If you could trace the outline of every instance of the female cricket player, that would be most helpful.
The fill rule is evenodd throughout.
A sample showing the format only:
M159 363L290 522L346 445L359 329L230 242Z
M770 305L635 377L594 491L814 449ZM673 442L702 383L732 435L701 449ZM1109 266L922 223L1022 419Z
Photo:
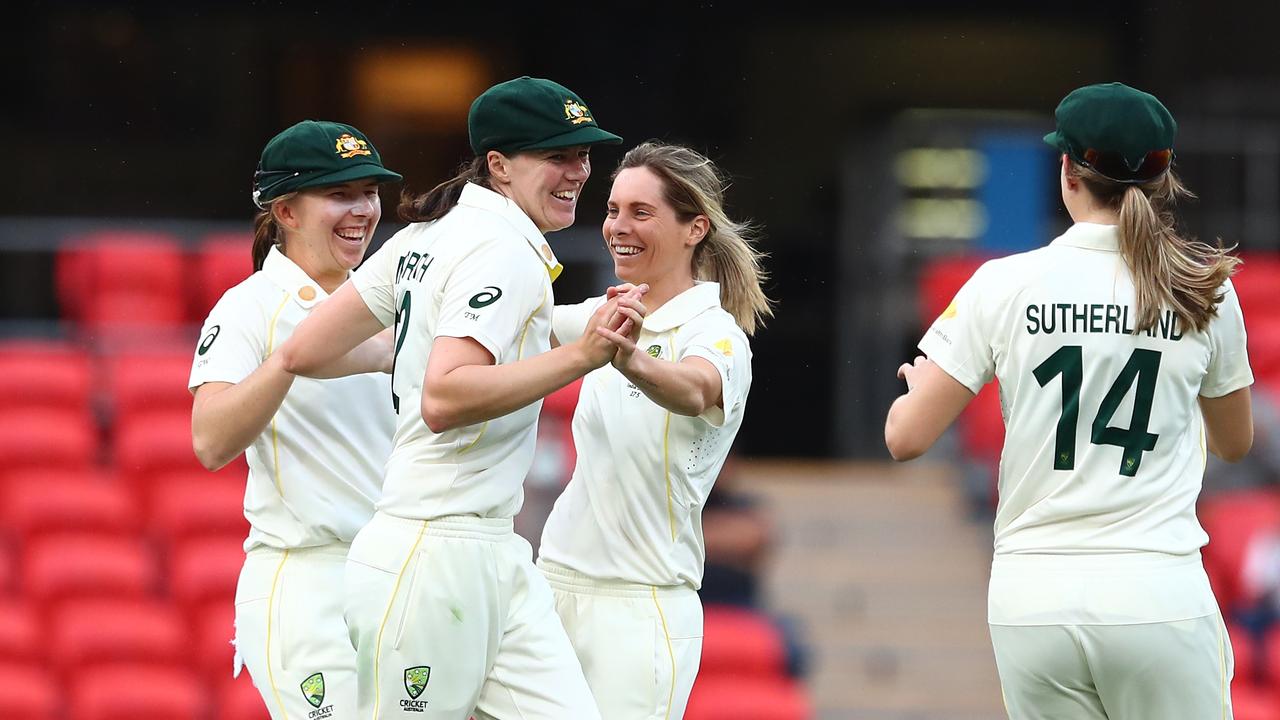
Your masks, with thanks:
M612 363L586 375L571 426L578 459L571 479L547 520L540 547L539 566L552 584L558 610L605 720L682 718L700 661L703 613L697 592L703 575L702 509L741 424L751 380L751 352L747 338L771 311L761 286L764 276L748 225L731 220L724 208L725 179L709 159L685 147L649 142L628 151L615 173L602 231L619 280L649 286L642 302L623 300L618 307L641 328L639 339L607 332L618 348ZM580 337L592 314L612 293L555 311L554 332L560 343Z
M1220 247L1192 241L1176 230L1173 201L1188 194L1171 169L1176 125L1169 111L1153 96L1116 82L1078 88L1057 106L1057 130L1044 138L1060 152L1060 193L1074 224L1046 247L989 262L977 271L920 341L923 357L898 369L908 388L888 412L885 443L896 460L911 459L925 452L987 381L999 379L1005 424L988 613L991 637L1010 718L1187 719L1231 718L1229 685L1233 670L1230 644L1198 552L1207 539L1194 514L1207 451L1234 462L1251 448L1250 370L1240 305L1229 278L1239 262Z
M601 129L582 98L551 80L523 77L493 86L474 101L469 114L469 134L475 157L457 176L419 197L405 196L400 211L410 225L390 239L281 349L288 369L309 374L386 327L394 328L395 357L391 390L399 420L378 512L354 540L348 562L346 615L358 655L360 718L416 717L425 720L551 720L600 718L595 703L553 606L550 588L533 565L530 545L513 532L513 519L523 501L522 484L532 463L541 398L610 360L616 347L596 331L551 350L552 282L561 269L543 234L572 225L579 195L590 174L590 147L622 139ZM616 301L596 314L592 323L628 336L632 321L615 315Z
M400 180L399 175L384 168L377 150L359 130L339 123L307 120L284 130L265 146L254 182L254 198L259 207L253 250L254 274L225 293L205 322L190 377L193 443L198 458L212 471L245 451L250 468L244 506L250 529L236 599L236 648L274 719L353 717L356 705L356 660L343 618L344 572L349 543L371 516L381 488L381 468L390 448L395 419L386 403L391 352L389 336L375 339L333 367L335 375L352 375L330 380L297 379L283 370L276 350L310 312L343 283L362 259L381 216L378 183Z

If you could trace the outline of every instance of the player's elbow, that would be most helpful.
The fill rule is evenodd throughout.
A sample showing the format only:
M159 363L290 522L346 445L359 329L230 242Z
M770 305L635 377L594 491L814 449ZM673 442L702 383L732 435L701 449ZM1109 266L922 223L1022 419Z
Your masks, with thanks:
M702 393L697 391L692 391L674 399L669 408L673 413L688 417L699 417L708 411L715 404Z
M897 403L891 408L885 423L884 435L885 445L894 461L903 462L918 458L928 450L931 444L924 441L919 432L914 432L910 429L911 424L902 421L900 409Z
M921 457L929 448L918 442L907 434L900 432L892 432L886 427L885 439L886 447L894 461L905 462Z
M316 370L315 363L309 362L304 353L299 352L296 344L287 342L272 354L277 356L280 367L284 372L295 375L307 376L309 372Z
M1235 463L1245 458L1251 449L1253 442L1252 432L1247 432L1225 441L1219 440L1211 448L1215 455L1229 463Z
M457 415L448 404L437 399L424 388L420 409L424 423L434 433L439 434L455 428L462 424Z
M197 459L205 469L212 472L221 469L235 457L221 448L204 434L193 433L193 450Z

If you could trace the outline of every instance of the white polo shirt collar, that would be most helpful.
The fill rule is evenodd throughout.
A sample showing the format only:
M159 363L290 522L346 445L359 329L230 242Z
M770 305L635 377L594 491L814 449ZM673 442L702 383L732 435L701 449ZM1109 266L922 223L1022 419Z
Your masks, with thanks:
M506 196L470 182L465 185L459 198L458 205L476 208L496 213L508 221L526 240L546 267L549 275L554 282L564 268L558 261L546 239L529 217L512 201Z
M664 332L682 325L706 310L720 307L720 287L718 283L709 281L696 281L695 286L681 293L644 318L643 326L645 330L655 332Z
M1119 252L1119 235L1118 226L1081 222L1073 225L1062 235L1055 239L1051 245L1076 247L1086 249L1113 252Z
M328 297L328 293L295 263L279 250L278 246L272 246L264 262L262 271L269 280L287 293L299 305L305 309L309 309Z

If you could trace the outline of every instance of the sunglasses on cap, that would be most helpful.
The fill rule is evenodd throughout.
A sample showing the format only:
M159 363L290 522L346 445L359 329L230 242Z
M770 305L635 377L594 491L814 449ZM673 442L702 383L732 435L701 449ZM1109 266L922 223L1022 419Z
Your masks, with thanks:
M1083 151L1080 158L1073 158L1080 164L1115 182L1127 184L1134 184L1147 182L1157 179L1169 169L1173 155L1172 149L1155 150L1147 153L1136 169L1130 166L1123 156L1117 152L1101 151L1090 148Z
M265 171L260 168L254 174L252 188L252 198L255 205L260 209L266 209L266 207L260 200L261 195L269 192L281 184L299 175L299 172L291 171Z

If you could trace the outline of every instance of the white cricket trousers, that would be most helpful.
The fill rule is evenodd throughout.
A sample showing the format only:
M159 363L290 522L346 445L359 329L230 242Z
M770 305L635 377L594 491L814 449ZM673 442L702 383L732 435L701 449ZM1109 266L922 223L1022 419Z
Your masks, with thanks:
M703 633L703 608L697 592L689 586L653 586L595 579L542 559L537 564L551 585L558 613L580 662L604 720L678 720L683 717L699 666Z
M274 720L345 720L356 716L356 657L343 616L345 564L349 546L342 543L316 547L285 550L258 547L248 553L238 581L235 605L236 649Z
M1007 711L1011 720L1231 720L1230 684L1235 667L1232 651L1220 613L1182 621L1124 625L1048 625L1030 626L990 625L990 629Z
M359 720L403 719L426 720L555 720L599 720L600 716L572 648L556 614L550 589L533 564L531 546L513 531L512 520L454 516L422 521L399 518L380 512L356 536L348 557L346 616L357 655Z

